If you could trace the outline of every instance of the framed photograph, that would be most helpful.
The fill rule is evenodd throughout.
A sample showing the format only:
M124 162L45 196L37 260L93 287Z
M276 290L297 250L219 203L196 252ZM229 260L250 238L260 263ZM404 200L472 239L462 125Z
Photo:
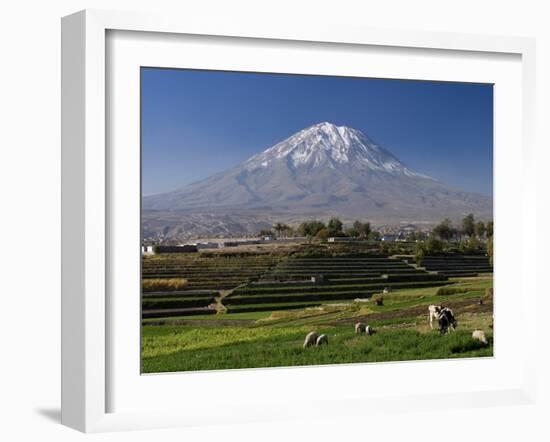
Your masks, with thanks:
M534 42L528 39L403 31L396 32L314 25L298 28L278 24L218 23L102 11L83 11L62 19L63 49L62 422L85 432L238 422L391 412L446 403L448 408L532 402L535 390L534 323L525 319L536 293L527 258L535 245L526 240L535 217L533 200L534 179L525 172L521 186L509 178L511 171L527 170L533 157L534 73Z

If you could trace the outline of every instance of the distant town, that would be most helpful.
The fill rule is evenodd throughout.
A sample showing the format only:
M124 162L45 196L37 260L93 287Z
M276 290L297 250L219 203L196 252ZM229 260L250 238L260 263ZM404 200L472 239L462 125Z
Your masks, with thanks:
M337 218L331 218L326 224L320 221L315 220L304 222L295 227L280 223L274 224L272 229L264 229L254 235L224 236L209 238L197 238L182 242L169 238L158 237L152 238L145 238L142 243L142 254L169 253L191 253L207 250L271 244L290 244L311 241L334 243L365 241L376 242L400 242L407 243L421 242L433 237L449 241L461 242L475 236L479 241L484 241L488 238L487 231L492 232L492 221L485 223L481 221L475 222L472 213L464 218L462 228L454 228L448 218L434 227L419 226L408 223L370 227L370 223L358 221L346 226ZM463 226L472 225L471 229Z

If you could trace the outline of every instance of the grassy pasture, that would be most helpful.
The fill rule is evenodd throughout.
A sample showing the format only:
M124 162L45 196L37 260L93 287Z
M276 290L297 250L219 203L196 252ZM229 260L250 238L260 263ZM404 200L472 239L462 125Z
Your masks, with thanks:
M492 321L492 303L479 304L478 299L485 299L485 288L492 286L492 277L478 278L457 278L451 282L467 291L446 295L437 295L438 287L432 287L398 290L386 295L384 305L364 304L327 304L320 307L284 311L232 313L226 314L197 316L193 318L170 318L173 322L158 326L143 326L142 331L142 369L144 373L265 367L317 365L345 363L418 360L493 356L492 331L489 326ZM459 322L458 331L442 336L435 330L430 330L427 320L427 305L432 303L448 305L455 311ZM304 336L311 330L329 335L329 345L325 347L302 349ZM378 333L368 337L354 335L353 323L360 320L374 326ZM485 331L490 341L490 346L484 346L471 338L472 331L479 328Z
M439 259L431 263L445 269L445 274L425 271L396 258L371 256L364 254L302 256L246 253L238 254L161 255L143 258L144 279L153 288L157 283L155 279L187 280L185 285L174 288L142 292L142 369L143 373L265 367L476 357L492 355L492 296L486 296L486 290L493 286L492 275L469 277L471 262L455 261L452 271ZM454 310L459 325L457 331L443 336L428 326L428 304L446 305ZM303 339L309 331L328 334L329 346L302 349ZM355 336L354 324L359 321L367 323L378 331L372 336ZM473 329L482 329L490 339L489 347L471 339ZM383 287L391 287L392 291L383 295L383 303L378 305L370 299L373 295L380 298ZM319 275L324 276L320 282L310 279ZM481 260L478 270L485 270Z
M485 347L471 338L471 331L462 330L442 337L437 332L423 333L413 329L398 329L386 328L369 337L355 335L352 326L319 327L318 331L329 335L329 346L302 348L303 339L312 327L304 326L247 328L243 327L204 328L163 326L144 328L142 368L145 373L262 367L295 366L366 362L375 362L492 356L492 346Z

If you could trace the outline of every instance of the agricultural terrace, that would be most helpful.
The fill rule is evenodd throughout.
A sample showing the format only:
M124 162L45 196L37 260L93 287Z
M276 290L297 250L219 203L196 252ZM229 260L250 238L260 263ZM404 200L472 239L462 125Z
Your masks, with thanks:
M485 256L426 257L422 267L415 266L411 257L382 255L358 250L324 249L298 247L274 251L235 250L230 253L170 254L143 257L142 266L143 277L142 312L142 372L156 372L343 363L488 356L492 355L492 270ZM459 325L456 331L444 336L429 328L427 307L431 304L444 305L453 309ZM304 336L311 330L329 335L329 346L302 349ZM376 328L377 333L368 337L355 335L354 324L360 320ZM470 337L474 329L483 329L491 342L487 347ZM155 281L167 281L165 290Z

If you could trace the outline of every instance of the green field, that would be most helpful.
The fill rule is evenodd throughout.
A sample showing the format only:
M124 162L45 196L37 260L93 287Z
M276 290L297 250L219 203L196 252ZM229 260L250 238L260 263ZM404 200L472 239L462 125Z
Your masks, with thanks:
M220 311L194 315L171 313L163 317L144 318L142 330L142 369L143 373L349 363L493 356L492 297L486 294L486 289L493 286L492 275L481 275L477 277L439 278L433 274L387 259L372 261L348 260L294 261L280 257L263 261L270 264L261 267L263 277L250 282L241 274L239 286L218 296ZM328 279L320 286L285 276L277 280L272 276L299 273L304 277L318 273L320 268L328 265L341 271L348 265L354 265L373 276L350 279L349 275ZM453 309L458 320L458 330L445 335L429 328L427 318L429 304L446 305ZM328 334L329 346L302 348L305 335L311 331ZM148 304L157 307L164 302L172 306L185 301L186 297L179 292L170 297L143 298ZM382 306L370 301L353 302L358 292L366 294L365 299L379 295L382 286L392 286L392 292L384 295ZM354 325L359 320L376 328L373 336L355 335ZM372 278L382 278L386 267L406 271L398 273L394 283L377 281L373 283ZM485 346L470 337L474 329L484 329L490 344ZM192 279L180 261L177 275ZM454 288L446 293L442 290L438 291L441 287ZM313 300L327 295L327 300ZM190 293L189 302L196 301ZM200 281L208 280L200 274ZM213 273L216 266L210 262ZM283 298L281 303L272 301ZM245 301L232 302L241 298Z
M329 346L302 348L303 338L311 329L305 326L248 328L244 327L224 327L210 329L184 326L146 327L143 334L143 373L198 370L233 369L237 368L291 366L368 362L397 361L467 357L492 356L492 346L484 347L478 342L471 339L471 332L463 330L442 337L436 332L426 334L410 329L383 329L374 335L368 337L355 335L352 326L324 327L316 328L319 332L329 334Z

